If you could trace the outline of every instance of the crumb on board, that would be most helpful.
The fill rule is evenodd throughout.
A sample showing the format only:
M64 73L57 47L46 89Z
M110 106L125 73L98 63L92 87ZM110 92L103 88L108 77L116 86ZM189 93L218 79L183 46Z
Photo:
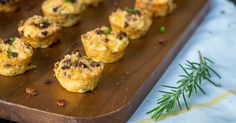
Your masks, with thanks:
M35 89L31 87L29 87L25 89L25 91L28 95L33 96L37 96L38 95L38 91Z
M57 102L56 102L59 107L65 107L66 105L66 101L63 99L58 99Z

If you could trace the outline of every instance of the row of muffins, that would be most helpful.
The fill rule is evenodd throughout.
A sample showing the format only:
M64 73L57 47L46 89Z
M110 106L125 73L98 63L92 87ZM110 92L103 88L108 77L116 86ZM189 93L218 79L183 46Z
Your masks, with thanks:
M43 2L42 7L43 14L50 19L51 19L59 24L63 27L69 27L74 25L79 21L81 13L85 10L90 6L97 6L103 0L47 0ZM16 11L19 7L19 2L24 0L0 0L0 13L3 12L7 13Z
M71 26L77 23L79 20L74 18L78 16L84 10L91 5L96 7L101 0L81 0L80 2L77 0L45 0L42 6L42 9L44 12L45 17L37 15L31 17L25 21L21 21L18 28L18 31L21 37L21 38L13 37L6 39L0 39L0 58L1 62L0 65L1 71L0 69L0 74L7 76L13 76L24 73L26 71L34 68L37 66L31 64L31 60L33 55L33 48L46 48L53 44L56 40L57 41L62 28L62 27ZM18 6L20 0L0 0L0 12L12 12L16 10ZM50 10L53 11L54 15L50 14ZM80 9L82 11L76 11ZM57 18L51 18L53 17L59 17ZM71 19L74 19L72 23ZM54 9L57 8L57 11Z
M136 0L135 8L118 9L110 15L109 20L112 28L103 26L104 27L97 28L82 35L81 38L87 56L83 56L78 52L74 52L70 55L66 55L63 59L55 64L54 71L57 78L61 85L67 90L71 92L77 92L82 93L93 90L97 85L97 83L102 73L104 67L104 63L113 63L118 61L124 57L125 50L129 43L129 39L137 39L145 35L152 23L152 16L164 16L172 11L175 5L172 0ZM45 17L38 16L34 16L26 21L21 23L18 30L23 39L30 44L33 48L45 48L52 44L58 36L61 29L60 25L61 26L66 27L74 25L78 21L79 13L85 9L89 4L85 6L81 6L77 2L76 0L48 0L43 3L42 7ZM101 0L97 0L93 5L97 5ZM93 0L86 1L91 4ZM52 2L53 1L58 1L58 3ZM76 6L80 6L79 10L75 5ZM67 8L68 11L63 10ZM70 12L69 16L67 14Z
M85 50L87 57L81 55L77 52L65 56L62 60L57 62L54 69L55 74L61 85L67 90L71 92L76 92L83 93L89 91L94 90L102 73L104 67L104 63L113 63L118 61L123 58L126 49L129 43L129 39L137 39L145 35L149 29L152 23L152 16L159 17L165 16L173 10L175 6L172 0L136 0L136 8L118 9L109 16L109 20L111 27L102 26L86 33L81 36L81 40ZM159 5L162 9L156 9ZM97 64L95 65L91 65L91 62ZM80 62L84 60L84 62Z
M69 27L74 25L80 20L80 16L82 12L88 8L90 6L97 6L103 0L46 0L42 5L42 10L44 14L44 15L53 20L57 23L61 25L63 27Z

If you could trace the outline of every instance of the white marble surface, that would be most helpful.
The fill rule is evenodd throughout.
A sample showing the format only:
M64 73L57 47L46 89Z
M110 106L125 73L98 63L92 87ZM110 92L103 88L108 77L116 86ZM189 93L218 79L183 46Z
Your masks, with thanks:
M174 116L172 112L157 122L160 123L236 123L236 7L230 2L226 0L212 0L212 8L210 12L207 16L204 21L191 38L161 78L133 115L128 122L131 123L143 123L156 122L150 119L150 115L147 115L146 112L154 107L156 103L156 100L162 95L157 91L165 88L159 86L163 84L168 85L174 85L179 78L178 75L183 72L177 64L184 64L186 59L191 61L198 60L198 56L197 51L200 50L204 56L206 56L216 62L216 64L212 66L219 72L222 77L221 81L215 77L211 78L224 85L220 89L209 84L203 84L203 88L207 91L207 95L205 96L201 94L193 96L189 101L189 103L192 107L190 111L185 111L177 112Z

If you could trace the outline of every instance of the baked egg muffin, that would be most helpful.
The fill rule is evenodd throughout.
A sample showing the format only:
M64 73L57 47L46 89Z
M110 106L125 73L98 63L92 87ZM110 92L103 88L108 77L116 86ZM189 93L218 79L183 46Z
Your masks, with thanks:
M61 27L56 23L52 20L46 17L35 15L24 22L22 21L19 25L19 26L18 30L22 38L27 42L34 48L46 48L58 40L58 37L61 30Z
M79 21L81 12L85 9L85 6L82 5L80 0L46 0L42 5L42 10L45 16L52 19L62 26L65 27L69 27L74 25Z
M9 12L13 12L17 10L18 8L18 4L20 0L0 0L0 12L4 12L8 13Z
M90 59L84 56L83 56L78 52L74 52L74 53L66 55L62 60L57 62L55 65L54 69L55 75L58 80L63 87L68 91L73 92L84 93L88 91L91 91L95 89L98 83L98 81L101 75L104 68L104 67L103 63L97 62Z
M25 41L17 37L13 38L14 37L7 39L0 39L0 74L2 75L9 76L13 76L24 73L26 71L32 69L36 67L35 65L31 65L31 59L33 55L33 50L30 46L30 45L25 42Z
M80 0L81 4L87 7L91 6L96 7L97 7L99 3L103 1L104 0Z
M126 33L130 39L137 39L145 35L148 30L150 27L152 23L152 21L151 14L145 11L142 11L138 9L134 8L127 8L124 10L118 9L114 12L112 14L109 18L110 23L113 30L118 30L122 31Z
M85 51L88 57L96 61L99 61L105 63L111 63L119 61L124 56L125 50L129 43L128 37L127 36L125 32L119 31L115 31L108 27L104 27L106 26L99 28L98 28L94 30L90 31L83 35L81 37L82 42L85 49Z
M161 17L165 16L173 11L176 6L176 5L173 1L175 0L136 0L135 7L137 8L146 10L153 14L153 16L157 17Z

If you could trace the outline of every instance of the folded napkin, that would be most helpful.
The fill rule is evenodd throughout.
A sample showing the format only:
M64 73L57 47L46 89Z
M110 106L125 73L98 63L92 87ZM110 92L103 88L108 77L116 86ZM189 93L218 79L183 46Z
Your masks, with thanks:
M180 79L178 75L184 73L180 68L178 64L184 64L185 60L196 61L198 60L198 49L205 56L216 62L215 65L211 65L222 77L222 79L218 79L215 76L211 78L217 82L222 84L222 87L215 87L207 83L203 84L203 89L206 91L207 95L199 94L198 95L194 94L188 101L191 109L189 112L185 109L181 111L176 111L163 116L156 122L161 123L236 123L236 7L230 1L226 0L212 0L212 8L207 16L201 25L197 30L192 36L188 42L158 82L133 115L128 121L130 123L151 123L156 121L150 119L151 115L147 115L146 112L153 108L156 104L157 100L162 94L157 90L166 90L159 85L175 85L176 81Z

